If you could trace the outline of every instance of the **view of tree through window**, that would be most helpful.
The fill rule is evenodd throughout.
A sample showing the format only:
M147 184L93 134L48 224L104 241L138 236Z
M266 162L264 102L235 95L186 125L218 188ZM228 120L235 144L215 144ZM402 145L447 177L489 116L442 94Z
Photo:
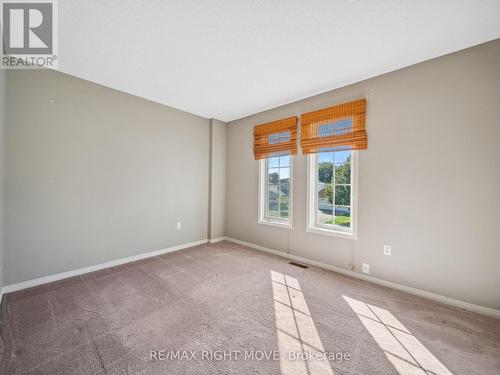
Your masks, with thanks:
M316 223L322 226L339 226L349 228L351 227L351 151L340 151L336 152L330 151L328 152L321 152L317 154L317 182L316 180L317 192L316 198L317 206Z
M289 200L290 180L291 156L288 154L268 158L266 161L266 173L267 181L266 185L265 218L274 219L289 221Z

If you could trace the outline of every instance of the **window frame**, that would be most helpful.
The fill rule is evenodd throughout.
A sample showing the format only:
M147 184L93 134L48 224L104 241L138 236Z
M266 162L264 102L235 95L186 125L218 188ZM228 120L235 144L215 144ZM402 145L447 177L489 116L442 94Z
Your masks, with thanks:
M307 155L307 210L306 231L312 233L342 238L346 239L357 240L358 194L358 155L357 151L351 151L351 206L351 230L344 229L340 226L334 226L330 229L323 226L318 226L316 220L317 214L316 183L318 170L317 163L318 157L316 153ZM333 203L333 209L335 212L335 206Z
M269 157L259 160L258 189L258 224L268 225L288 229L292 229L293 215L293 155L290 153L290 170L289 193L289 204L288 211L289 213L288 220L284 220L276 218L270 218L265 216L266 198L268 161Z

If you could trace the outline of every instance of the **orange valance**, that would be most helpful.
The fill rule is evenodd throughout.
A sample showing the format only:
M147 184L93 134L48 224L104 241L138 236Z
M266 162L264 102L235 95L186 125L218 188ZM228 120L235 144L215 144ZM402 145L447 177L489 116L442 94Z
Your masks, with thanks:
M288 118L268 123L256 126L254 129L254 151L255 159L263 159L269 157L270 155L288 152L293 155L297 153L297 116Z
M304 154L308 154L317 153L323 150L358 150L367 148L367 136L365 128L366 99L361 99L352 102L346 103L304 114L301 115L301 139L300 143Z

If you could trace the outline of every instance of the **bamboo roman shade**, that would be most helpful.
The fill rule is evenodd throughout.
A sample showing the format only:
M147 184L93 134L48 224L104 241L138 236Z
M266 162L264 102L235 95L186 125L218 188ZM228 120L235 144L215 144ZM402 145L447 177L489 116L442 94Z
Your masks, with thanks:
M293 155L297 153L297 116L288 118L268 123L256 126L254 129L254 151L255 159L264 159L271 155L279 153L288 152Z
M304 114L301 115L301 146L304 154L308 154L317 153L323 150L358 150L367 148L367 135L365 129L365 122L366 100L362 99L356 101L350 102Z

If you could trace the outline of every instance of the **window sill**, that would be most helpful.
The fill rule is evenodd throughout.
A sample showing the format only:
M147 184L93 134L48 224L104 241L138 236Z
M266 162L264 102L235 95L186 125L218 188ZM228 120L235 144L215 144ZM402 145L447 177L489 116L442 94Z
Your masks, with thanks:
M357 240L357 236L353 233L348 232L339 230L335 230L323 229L315 227L309 227L305 229L307 232L317 234L346 239L353 240Z
M275 221L263 219L259 219L258 222L258 224L273 226L285 229L292 229L292 227L291 223L288 223Z

